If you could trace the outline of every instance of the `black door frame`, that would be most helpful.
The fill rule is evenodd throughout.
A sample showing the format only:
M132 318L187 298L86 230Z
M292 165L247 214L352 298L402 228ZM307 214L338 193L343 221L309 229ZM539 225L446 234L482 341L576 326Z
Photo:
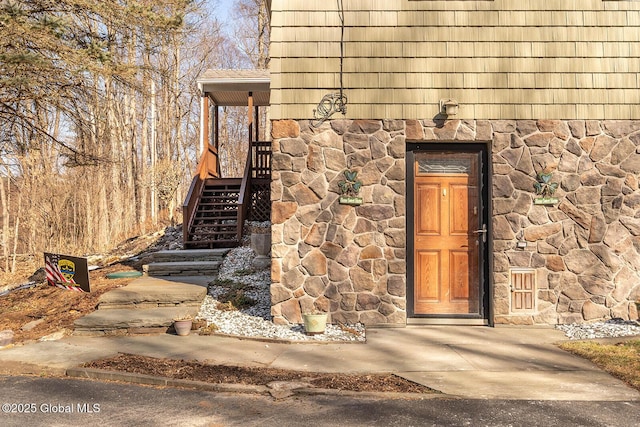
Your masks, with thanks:
M412 142L408 141L406 151L406 186L407 214L406 220L407 234L406 244L407 250L407 285L406 290L407 315L408 319L481 319L487 321L489 325L493 325L491 276L489 267L492 261L491 250L492 243L491 208L490 188L491 183L490 152L490 142L482 143ZM480 245L479 253L480 265L479 278L481 282L479 299L480 303L480 314L441 315L431 314L414 314L414 293L415 285L414 280L415 268L413 235L415 231L414 222L415 211L414 188L415 184L414 173L415 156L417 152L460 153L480 153L479 174L479 190L478 199L481 205L480 209L481 223L487 225L486 242Z

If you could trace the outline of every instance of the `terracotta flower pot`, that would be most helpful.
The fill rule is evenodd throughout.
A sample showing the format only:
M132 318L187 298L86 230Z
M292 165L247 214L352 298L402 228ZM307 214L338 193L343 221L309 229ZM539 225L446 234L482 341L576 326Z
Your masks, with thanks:
M188 320L174 320L174 328L176 332L176 334L180 336L184 336L189 335L189 334L191 330L193 321L190 319L186 319Z

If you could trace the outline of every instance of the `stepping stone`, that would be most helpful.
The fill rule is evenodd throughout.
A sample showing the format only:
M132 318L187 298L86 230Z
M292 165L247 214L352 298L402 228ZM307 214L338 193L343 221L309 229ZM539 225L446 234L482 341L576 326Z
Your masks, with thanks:
M79 319L74 322L75 329L74 334L84 335L117 334L120 330L122 334L134 332L141 333L149 332L156 333L161 331L165 332L172 324L174 318L181 317L188 315L195 317L199 311L199 307L161 307L163 308L145 309L121 309L99 310L93 312Z
M218 273L222 261L184 261L182 262L156 262L145 265L143 267L144 272L151 276L184 276L207 275L214 275Z
M230 249L195 249L173 250L166 250L155 252L152 257L154 262L171 262L194 261L221 261Z
M207 293L206 280L204 285L186 283L152 277L142 277L135 280L126 286L112 290L100 296L98 303L99 309L145 308L164 307L171 307L179 305L194 306L200 307Z

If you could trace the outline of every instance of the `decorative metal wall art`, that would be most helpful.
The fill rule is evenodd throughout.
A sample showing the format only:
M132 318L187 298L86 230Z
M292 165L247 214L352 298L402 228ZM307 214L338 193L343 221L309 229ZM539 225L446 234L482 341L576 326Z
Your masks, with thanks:
M534 187L537 195L542 196L534 199L534 204L539 205L554 205L558 203L558 198L554 197L553 196L557 189L559 185L557 182L551 182L552 172L545 169L541 172L537 174L538 182L534 183Z
M357 180L358 171L345 170L344 175L346 179L343 181L339 181L338 184L340 191L342 195L339 199L339 204L357 205L361 205L363 201L362 197L357 197L362 187L362 182Z

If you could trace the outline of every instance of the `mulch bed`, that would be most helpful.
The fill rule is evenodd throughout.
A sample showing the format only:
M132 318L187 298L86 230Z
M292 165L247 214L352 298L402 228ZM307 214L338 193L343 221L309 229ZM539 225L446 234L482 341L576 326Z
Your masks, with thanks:
M251 385L264 385L276 381L301 381L310 383L313 387L328 389L367 392L431 393L437 393L437 391L391 374L372 374L368 375L319 373L255 367L241 367L221 365L213 365L195 361L163 359L127 354L120 354L113 357L90 362L83 365L84 367L149 375L175 379L182 379L214 383L227 383Z

